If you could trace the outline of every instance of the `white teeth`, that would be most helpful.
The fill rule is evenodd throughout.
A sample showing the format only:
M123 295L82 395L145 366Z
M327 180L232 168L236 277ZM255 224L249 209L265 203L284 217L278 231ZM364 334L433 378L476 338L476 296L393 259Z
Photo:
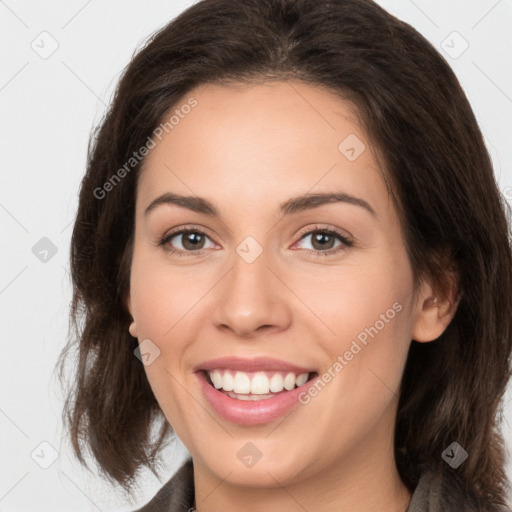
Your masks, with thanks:
M260 395L252 394L237 394L233 392L226 392L226 394L232 398L239 400L246 401L258 401L270 398L274 396L271 394Z
M284 381L284 386L286 390L291 390L295 388L295 386L296 378L294 373L288 373L285 378Z
M307 373L303 373L305 374L299 374L301 375L297 376L296 383L297 386L300 386L306 383L308 379L309 374Z
M273 392L275 393L280 392L284 389L284 380L281 374L276 374L271 377L269 389Z
M226 371L222 377L222 382L220 387L226 391L233 391L234 389L234 377Z
M236 372L234 379L234 386L233 390L235 393L246 394L250 393L251 387L251 381L248 375L242 372Z
M263 373L257 373L253 378L251 382L251 391L250 389L251 394L255 394L259 395L268 394L269 392L269 380L267 376Z
M210 377L215 388L217 389L221 388L223 384L223 380L221 372L218 370L216 370L210 373Z
M252 395L267 395L270 393L277 393L281 392L285 389L289 391L306 383L310 373L304 373L297 375L292 372L276 372L270 378L267 376L269 372L256 372L250 377L248 373L237 371L216 369L208 372L213 385L217 389L221 389L227 392L234 392L235 394Z

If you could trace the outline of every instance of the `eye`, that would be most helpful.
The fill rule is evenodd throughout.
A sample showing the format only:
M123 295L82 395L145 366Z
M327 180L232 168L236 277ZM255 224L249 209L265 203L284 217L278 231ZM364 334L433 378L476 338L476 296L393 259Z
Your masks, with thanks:
M158 245L164 247L165 250L172 254L185 255L188 253L193 254L202 254L202 250L206 248L205 245L206 240L212 240L202 231L195 228L190 228L173 231L165 235L158 243ZM172 241L176 238L178 244L182 246L177 248L172 246Z
M353 241L340 231L333 228L324 228L320 226L316 226L313 230L310 230L301 236L299 242L308 238L311 237L311 244L313 248L308 250L316 256L325 256L343 251L348 247L354 246ZM336 239L341 243L335 246ZM333 249L333 247L338 247L338 249Z
M203 231L197 228L187 228L185 229L177 229L167 234L156 244L162 247L169 253L181 256L192 255L202 255L204 250L212 247L204 247L207 239L213 244L210 237ZM319 226L315 226L314 229L304 232L297 243L301 242L311 236L312 249L307 249L313 256L326 256L340 252L354 245L353 241L347 237L344 233L333 228L326 228ZM339 242L337 250L332 248L337 238ZM173 243L174 238L177 242L182 247L175 247Z

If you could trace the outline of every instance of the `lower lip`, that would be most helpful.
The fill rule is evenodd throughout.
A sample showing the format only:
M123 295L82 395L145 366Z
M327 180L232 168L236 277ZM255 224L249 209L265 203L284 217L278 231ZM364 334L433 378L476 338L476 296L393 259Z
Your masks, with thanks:
M290 391L282 392L273 397L254 401L250 401L238 400L230 397L219 391L208 382L206 375L202 370L196 373L199 380L204 394L211 407L222 417L231 422L243 425L256 425L270 422L286 414L293 409L296 405L300 404L298 398L301 393L306 392L309 387L314 384L318 376L314 377L304 384Z

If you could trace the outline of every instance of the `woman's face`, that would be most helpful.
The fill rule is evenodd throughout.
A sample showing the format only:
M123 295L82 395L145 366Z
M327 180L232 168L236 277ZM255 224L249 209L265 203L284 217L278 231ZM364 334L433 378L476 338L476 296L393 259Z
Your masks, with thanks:
M397 216L367 141L349 109L348 104L319 88L296 82L274 82L269 84L232 87L207 85L193 90L176 108L180 113L147 156L137 189L135 242L128 304L145 361L145 371L161 409L194 458L196 468L236 484L273 487L293 483L336 467L338 471L388 467L392 456L392 441L400 383L410 342L419 334L421 304L412 302L413 278ZM153 202L165 194L188 197L174 202L161 201L146 211ZM316 194L339 194L337 200L313 199ZM198 102L193 108L181 108L192 97ZM168 235L188 228L193 233Z

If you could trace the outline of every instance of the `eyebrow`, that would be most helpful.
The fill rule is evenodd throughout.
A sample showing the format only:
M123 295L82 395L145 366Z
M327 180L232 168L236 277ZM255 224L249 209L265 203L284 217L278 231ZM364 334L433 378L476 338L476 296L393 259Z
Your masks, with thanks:
M309 193L291 198L280 204L280 213L285 216L295 214L327 204L331 203L340 202L358 206L368 211L372 216L377 217L376 213L369 203L362 199L346 193L341 192L337 193ZM204 198L196 196L190 196L167 192L154 199L144 211L144 216L146 216L153 210L161 205L168 204L172 204L214 217L220 217L219 211L211 202Z

